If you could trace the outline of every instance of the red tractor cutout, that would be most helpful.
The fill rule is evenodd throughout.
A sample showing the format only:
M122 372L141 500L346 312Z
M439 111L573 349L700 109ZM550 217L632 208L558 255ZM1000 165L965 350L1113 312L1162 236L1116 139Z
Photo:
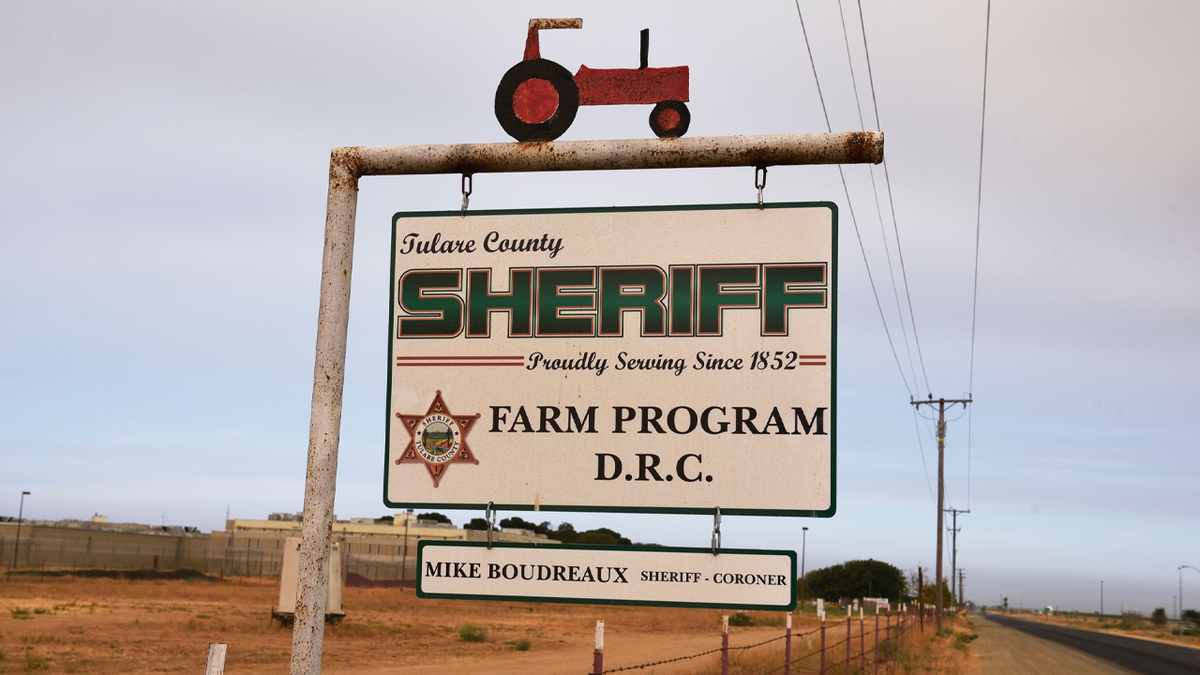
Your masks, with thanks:
M640 68L634 69L592 69L583 64L573 77L567 69L555 62L540 57L539 29L582 28L582 18L564 19L530 19L523 60L508 70L500 81L495 97L495 110L498 121L508 134L520 142L549 141L560 137L574 121L579 105L655 104L649 119L650 127L658 137L679 137L685 135L690 122L690 113L685 103L689 98L689 70L687 66L648 68L649 29L641 30Z

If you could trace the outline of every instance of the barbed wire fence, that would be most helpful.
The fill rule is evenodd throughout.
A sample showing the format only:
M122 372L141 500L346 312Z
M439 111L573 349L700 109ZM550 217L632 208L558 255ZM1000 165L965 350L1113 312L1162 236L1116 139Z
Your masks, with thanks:
M607 669L603 669L603 621L597 622L597 649L593 669L584 675L606 675L644 670L720 654L720 675L728 675L732 655L743 656L759 648L783 642L783 662L772 667L760 663L781 655L762 653L757 663L737 664L741 673L754 673L758 675L791 674L793 670L811 659L819 659L816 672L822 675L834 675L838 673L863 675L894 671L897 660L914 632L921 630L916 612L909 607L896 614L877 614L872 617L847 615L846 620L828 621L822 617L820 627L794 634L789 626L787 633L746 645L730 646L728 638L728 616L723 617L722 646L688 655ZM830 643L828 633L845 627L845 632L840 640ZM794 655L793 644L797 639L804 648L799 656Z

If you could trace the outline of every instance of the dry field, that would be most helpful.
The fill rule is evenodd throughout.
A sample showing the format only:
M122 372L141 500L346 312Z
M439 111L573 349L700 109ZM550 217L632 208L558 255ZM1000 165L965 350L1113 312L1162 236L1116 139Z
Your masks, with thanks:
M232 675L287 672L292 631L270 621L270 611L278 593L277 583L250 581L183 581L16 577L0 583L0 672L102 675L150 673L203 673L208 642L228 643L227 671ZM690 655L720 646L720 611L704 610L425 600L394 589L344 589L345 622L326 631L323 671L338 675L489 673L587 673L591 670L594 624L597 617L606 620L606 669ZM731 673L763 673L782 664L782 641L733 655ZM752 644L783 634L782 613L753 613L759 626L731 628L731 646ZM717 654L642 671L663 675L719 672ZM915 660L950 664L933 672L964 672L956 652L947 647L931 655L928 645L917 644ZM460 629L467 624L487 629L482 643L461 640ZM807 638L793 641L793 657L808 653ZM828 630L830 644L845 637L842 623ZM792 672L810 672L818 660L813 657ZM810 618L806 624L797 623L796 633L816 627Z

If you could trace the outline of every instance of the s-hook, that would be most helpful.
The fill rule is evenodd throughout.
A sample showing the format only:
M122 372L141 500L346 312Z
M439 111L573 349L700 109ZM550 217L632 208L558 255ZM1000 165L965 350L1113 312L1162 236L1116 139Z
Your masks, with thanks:
M764 207L763 194L766 183L767 173L767 166L761 166L755 167L755 186L758 191L758 206L761 211Z
M490 550L493 546L493 534L495 527L495 519L496 515L493 502L489 501L485 508L485 520L487 523L487 548Z
M469 202L469 198L473 189L473 174L463 173L461 182L462 200L460 213L460 217L465 217Z
M715 507L713 530L712 532L711 543L712 554L717 557L721 544L721 518L719 506Z

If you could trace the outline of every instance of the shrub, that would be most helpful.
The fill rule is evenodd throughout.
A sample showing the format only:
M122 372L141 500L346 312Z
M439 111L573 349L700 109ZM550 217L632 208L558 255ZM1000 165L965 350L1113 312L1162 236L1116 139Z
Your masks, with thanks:
M18 620L27 620L31 618L30 608L14 607L9 610L10 611L12 618Z
M513 649L517 651L528 651L531 647L531 641L524 638L522 638L506 643L512 646Z
M754 616L744 612L737 612L729 617L729 625L733 626L742 627L755 626L755 620Z
M1156 626L1162 627L1167 624L1168 619L1165 608L1155 608L1151 616L1151 622Z
M459 628L458 632L460 640L468 642L484 642L487 638L487 628L479 627L469 624L465 624Z

